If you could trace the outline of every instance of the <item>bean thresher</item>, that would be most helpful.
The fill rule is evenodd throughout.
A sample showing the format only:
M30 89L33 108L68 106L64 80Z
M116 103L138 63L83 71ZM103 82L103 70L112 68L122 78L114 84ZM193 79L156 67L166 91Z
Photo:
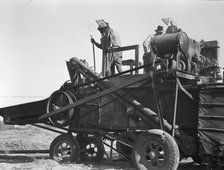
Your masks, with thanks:
M94 71L81 60L75 57L66 62L71 80L66 82L48 98L44 100L12 106L0 109L0 114L4 117L4 124L16 124L20 125L29 124L60 133L52 142L49 149L50 157L58 162L69 161L101 161L105 154L110 157L103 147L107 146L133 162L138 169L157 169L162 170L177 169L179 162L182 158L192 157L197 163L218 164L223 164L224 158L224 149L223 145L224 129L223 122L224 84L217 82L219 70L217 65L206 63L207 59L217 59L217 51L218 45L217 41L212 41L200 43L188 37L186 33L181 31L176 33L166 34L153 37L151 44L153 52L157 58L154 69L141 74L137 71L151 66L151 62L140 66L138 60L138 45L109 49L108 52L114 52L135 49L136 53L135 60L127 60L122 63L130 65L132 69L108 77L104 77ZM112 145L115 140L116 146Z

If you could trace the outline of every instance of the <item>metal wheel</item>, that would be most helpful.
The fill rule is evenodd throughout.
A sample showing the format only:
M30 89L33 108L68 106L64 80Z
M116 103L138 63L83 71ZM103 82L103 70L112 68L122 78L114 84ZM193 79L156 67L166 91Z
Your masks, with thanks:
M47 113L60 109L60 108L73 103L73 98L69 93L62 91L55 91L50 97L47 104ZM63 127L68 126L71 119L74 113L74 109L70 109L65 111L52 116L48 119L52 122L51 123L59 127Z
M94 137L84 137L84 138L77 140L79 141L80 149L80 159L81 161L90 162L98 162L102 161L104 154L104 145L100 142Z
M69 162L73 162L77 161L80 152L79 145L77 141L72 135L64 134L62 135L60 135L53 140L50 146L50 158L58 162L62 163Z
M142 170L176 170L178 166L180 157L180 155L178 147L174 139L167 133L161 130L153 129L155 130L150 130L139 135L139 136L136 140L132 153L132 157L137 169Z

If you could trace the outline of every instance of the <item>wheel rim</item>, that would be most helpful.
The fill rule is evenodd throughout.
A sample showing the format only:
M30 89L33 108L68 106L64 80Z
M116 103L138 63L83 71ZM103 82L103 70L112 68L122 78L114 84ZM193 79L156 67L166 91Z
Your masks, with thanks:
M156 141L149 141L145 143L144 143L141 150L141 154L143 155L142 159L142 163L147 165L149 167L162 167L164 163L166 157L165 154L165 150L163 146L163 145Z
M82 161L97 162L101 161L103 158L104 152L104 148L102 144L98 142L95 138L90 138L92 137L85 139L84 137L84 140L82 144L80 144L81 151L80 154L80 158Z
M88 143L90 144L86 145L84 154L86 158L91 160L92 159L96 158L98 151L98 150L97 146L93 143Z
M169 169L176 170L179 164L179 163L180 158L179 149L176 142L172 136L166 132L163 131L159 129L152 129L142 133L137 137L132 152L133 160L137 168L137 169L146 170L148 169L153 170L165 170Z
M66 162L70 161L71 155L73 154L71 142L70 144L68 141L64 140L60 142L55 145L54 152L54 160L57 160L59 162Z

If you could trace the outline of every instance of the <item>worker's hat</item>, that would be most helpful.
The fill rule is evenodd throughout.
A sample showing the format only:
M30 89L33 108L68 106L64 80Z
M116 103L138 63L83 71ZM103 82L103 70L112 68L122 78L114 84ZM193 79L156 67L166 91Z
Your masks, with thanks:
M156 30L154 31L157 32L163 32L163 26L158 25Z
M108 24L110 23L108 23L102 19L98 20L96 20L96 22L99 26L98 29L104 28L110 25Z

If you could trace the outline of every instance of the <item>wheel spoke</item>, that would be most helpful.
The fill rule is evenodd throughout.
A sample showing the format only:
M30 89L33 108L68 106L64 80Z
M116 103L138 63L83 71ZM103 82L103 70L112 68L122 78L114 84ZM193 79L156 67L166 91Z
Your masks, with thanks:
M93 137L89 137L84 139L83 139L81 147L82 150L83 148L83 152L81 152L80 156L81 160L88 161L98 161L102 160L104 153L103 149L102 151L103 146L99 146L102 144L100 143Z
M161 167L164 161L165 160L158 160L157 163L157 165Z
M164 153L158 152L158 158L164 158Z
M150 151L154 149L153 144L154 143L150 143L148 146L148 147L150 150Z
M156 146L155 144L155 149L157 150L161 150L163 148L161 146L157 144Z
M150 152L152 149L149 145L145 150L146 155L147 154L150 153Z
M62 153L63 151L63 149L58 149L57 148L56 153Z
M67 143L64 143L63 149L64 148L68 148L68 146L71 146Z
M175 141L169 133L160 130L154 129L150 130L148 131L150 132L143 132L143 134L138 136L136 143L133 148L134 150L134 155L133 155L135 163L136 164L138 169L177 169L178 165L177 161L179 157L179 150ZM161 135L164 135L166 140L164 141L161 137ZM169 146L172 145L172 147ZM154 135L157 134L159 135Z

